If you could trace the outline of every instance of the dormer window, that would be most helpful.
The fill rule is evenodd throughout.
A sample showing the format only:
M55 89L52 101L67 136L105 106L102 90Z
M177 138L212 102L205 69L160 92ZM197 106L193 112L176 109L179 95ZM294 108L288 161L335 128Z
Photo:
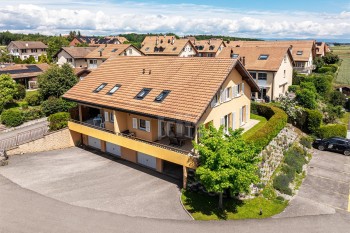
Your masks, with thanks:
M165 90L163 91L156 97L154 101L157 102L162 102L167 96L170 92L169 90Z
M135 99L141 100L145 98L144 97L152 90L149 88L143 88L135 97Z
M267 60L269 56L270 55L263 54L259 56L258 60Z
M297 51L296 55L303 55L303 51Z
M114 86L111 90L106 93L107 95L111 95L115 93L115 92L122 86L118 84Z
M212 44L209 48L209 50L214 50L215 46L213 45Z
M231 58L236 59L239 57L239 54L233 54L232 53Z
M100 92L107 84L108 83L103 83L92 92L96 93Z

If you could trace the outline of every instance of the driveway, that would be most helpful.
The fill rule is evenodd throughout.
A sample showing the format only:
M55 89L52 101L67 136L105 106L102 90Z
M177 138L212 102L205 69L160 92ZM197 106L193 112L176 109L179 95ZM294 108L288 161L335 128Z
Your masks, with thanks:
M350 157L331 152L315 150L313 157L308 166L308 173L298 193L285 210L284 212L275 217L289 217L310 215L331 214L338 212L346 214L350 214L346 211L350 211L349 195L350 183Z
M94 209L132 216L166 219L189 220L191 219L183 209L180 203L180 191L178 182L161 174L128 162L117 159L112 160L91 152L77 148L70 148L68 149L51 151L34 154L17 155L10 157L9 165L1 168L0 174L22 187L46 196L75 206L86 207Z

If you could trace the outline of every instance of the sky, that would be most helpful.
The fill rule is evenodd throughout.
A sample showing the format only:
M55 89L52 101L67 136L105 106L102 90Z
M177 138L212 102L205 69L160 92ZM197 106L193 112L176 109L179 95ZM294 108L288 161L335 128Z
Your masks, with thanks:
M33 33L37 32L51 35L66 34L72 30L80 30L83 35L114 35L131 32L140 33L162 33L173 32L179 35L207 34L257 38L293 38L302 39L311 38L350 39L350 0L295 0L291 1L253 0L238 1L234 0L211 1L207 0L183 0L179 1L167 0L155 0L151 1L141 0L104 0L100 1L86 0L63 0L59 1L37 0L32 1L24 0L0 0L0 31L8 30L12 32Z

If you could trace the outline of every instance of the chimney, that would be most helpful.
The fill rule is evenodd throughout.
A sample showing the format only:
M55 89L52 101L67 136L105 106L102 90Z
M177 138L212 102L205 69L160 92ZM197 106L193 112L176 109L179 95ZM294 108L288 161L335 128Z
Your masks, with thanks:
M211 42L211 39L209 39L208 43L210 46Z
M107 47L107 43L105 43L105 47Z
M28 43L26 43L25 46L28 47Z
M159 36L157 36L156 39L156 45L158 45L159 41Z
M244 67L245 65L245 56L243 56L243 63L242 61Z
M230 57L233 58L232 55L233 57L233 50L231 48Z
M143 73L144 75L146 70L144 69L143 69Z
M291 46L289 47L291 54L293 50L293 45L289 45Z
M99 53L100 53L100 57L102 57L102 50L100 50Z
M149 70L149 75L151 75L151 70Z
M175 38L173 36L172 38L172 44L176 43L175 42Z

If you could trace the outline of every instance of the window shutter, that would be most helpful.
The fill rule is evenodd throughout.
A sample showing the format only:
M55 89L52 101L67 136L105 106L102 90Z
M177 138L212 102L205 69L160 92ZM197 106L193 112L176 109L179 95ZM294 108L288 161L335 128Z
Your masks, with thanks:
M176 124L176 130L177 134L180 134L181 136L182 132L182 124Z
M221 90L220 95L220 102L223 103L224 101L224 90Z
M240 127L242 124L242 114L243 112L241 107L240 109L239 117L239 121Z
M242 95L244 95L244 87L245 87L244 83L242 83Z
M109 121L109 112L104 112L104 115L105 121Z
M235 130L236 128L236 119L235 112L232 112L232 129Z
M240 84L236 86L236 97L238 97L240 95L239 90L240 92Z
M110 114L110 121L113 122L114 122L114 115L112 111Z
M235 98L236 96L236 90L237 90L235 85L233 85L232 88L232 98Z
M137 129L137 118L132 118L133 128L136 129Z
M248 121L249 111L249 107L250 106L246 105L246 116L245 119L247 123Z
M150 121L146 121L146 131L149 132L150 132Z
M212 100L211 105L212 109L213 108L215 107L217 103L217 99L216 95L215 95Z
M222 118L220 118L220 126L225 125L225 120L222 116Z

